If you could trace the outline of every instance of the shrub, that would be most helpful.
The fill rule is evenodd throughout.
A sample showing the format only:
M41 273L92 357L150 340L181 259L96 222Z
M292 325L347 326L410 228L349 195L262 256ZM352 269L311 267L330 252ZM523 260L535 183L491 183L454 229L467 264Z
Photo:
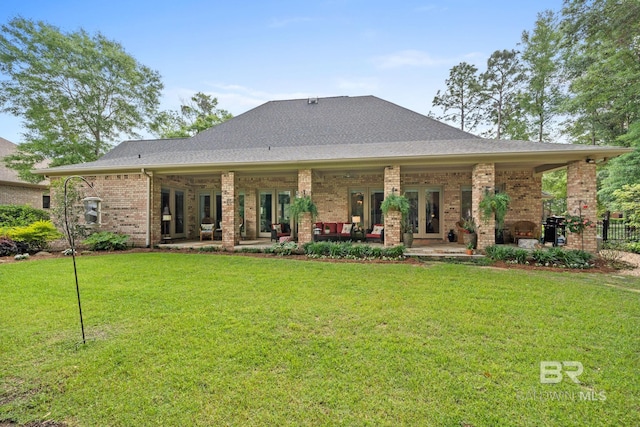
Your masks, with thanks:
M550 251L541 249L537 249L532 252L532 258L535 263L542 266L548 266L552 265L555 261L555 257Z
M18 247L15 241L7 237L0 237L0 256L10 256L15 255L19 253Z
M485 253L487 257L495 261L506 261L515 259L515 248L508 246L498 246L492 245L494 246L489 246L485 248Z
M129 247L127 243L129 236L111 232L104 231L95 233L86 238L83 243L87 245L90 250L97 251L125 250Z
M291 254L297 251L298 247L296 242L283 242L281 243L277 243L272 246L270 253L282 256L292 255Z
M523 249L516 249L514 252L514 260L519 264L526 264L529 253L527 250Z
M350 241L345 242L311 242L304 245L303 248L305 254L310 257L317 257L347 258L358 259L381 258L390 258L397 259L402 257L405 249L403 245L388 248L372 247L368 245L355 245Z
M49 213L43 210L24 205L0 205L0 228L7 227L27 226L37 221L46 221L50 219Z
M625 245L625 251L640 254L640 242L630 242Z
M62 234L58 232L52 222L48 220L38 220L27 226L22 226L12 227L4 230L4 234L11 239L18 243L22 243L27 246L25 252L36 252L46 248L48 243L49 242L61 238Z
M384 248L382 251L382 256L387 258L391 258L395 259L403 257L405 248L403 245L399 245L392 247L388 248Z
M577 268L590 268L592 265L593 255L587 252L580 250L565 250L559 247L554 247L547 249L538 249L530 252L524 249L517 249L512 247L502 246L490 246L485 249L487 257L495 261L499 260L507 262L515 262L519 264L525 264L531 260L536 264L542 266L558 267Z
M342 249L342 245L339 243L335 242L331 242L329 246L329 256L336 258L338 258L342 257L344 253Z
M236 252L243 253L251 253L255 254L260 253L264 253L263 249L262 248L250 247L242 247ZM204 247L200 249L203 250L209 247ZM212 252L215 250L211 250Z
M311 242L304 245L303 248L306 254L312 256L318 257L323 256L329 256L329 248L330 242Z

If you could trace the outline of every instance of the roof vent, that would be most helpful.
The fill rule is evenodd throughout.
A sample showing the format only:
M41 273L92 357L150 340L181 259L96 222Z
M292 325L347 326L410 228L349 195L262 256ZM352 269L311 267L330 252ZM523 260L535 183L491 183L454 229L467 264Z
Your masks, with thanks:
M314 98L309 98L308 100L308 104L318 104L318 98L316 97Z

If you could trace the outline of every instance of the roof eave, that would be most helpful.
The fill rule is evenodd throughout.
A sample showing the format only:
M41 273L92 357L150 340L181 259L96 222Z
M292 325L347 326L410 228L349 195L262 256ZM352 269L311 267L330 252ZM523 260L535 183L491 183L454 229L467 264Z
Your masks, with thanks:
M599 163L620 155L632 152L634 149L623 147L604 147L599 149L590 146L584 149L508 152L440 154L432 155L381 156L361 158L317 159L300 159L265 161L258 162L250 161L238 162L174 164L149 164L114 166L102 166L84 167L77 165L68 168L62 167L35 170L31 172L47 176L64 176L81 174L85 175L117 173L139 173L143 170L165 173L192 172L196 173L251 169L252 171L261 170L268 170L285 166L324 167L332 166L337 167L356 162L360 165L365 166L396 164L404 164L408 165L423 164L427 165L434 164L442 165L449 164L473 164L485 162L497 163L501 162L522 163L530 163L534 161L544 164L550 163L559 164L579 160L592 159Z

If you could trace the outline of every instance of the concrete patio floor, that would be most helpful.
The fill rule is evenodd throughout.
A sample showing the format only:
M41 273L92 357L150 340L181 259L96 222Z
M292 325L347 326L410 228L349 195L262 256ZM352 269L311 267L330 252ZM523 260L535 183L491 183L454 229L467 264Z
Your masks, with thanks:
M405 250L405 256L451 257L462 256L468 257L465 251L465 246L461 244L429 240L417 240L412 247ZM158 245L160 249L192 249L197 250L208 247L214 247L222 249L222 242L218 240L217 241L182 240ZM273 246L274 242L266 238L261 239L247 240L241 240L239 245L234 246L234 251L240 251L245 248L265 249ZM377 242L356 242L353 244L366 244L375 247L382 247L383 245ZM482 255L473 255L477 257Z

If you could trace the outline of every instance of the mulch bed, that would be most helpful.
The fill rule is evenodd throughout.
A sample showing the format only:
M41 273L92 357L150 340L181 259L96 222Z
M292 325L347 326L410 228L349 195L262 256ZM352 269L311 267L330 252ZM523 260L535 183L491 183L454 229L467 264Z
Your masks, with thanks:
M232 253L228 252L207 252L190 249L169 249L134 248L125 251L105 252L81 252L77 257L98 256L109 254L142 253L162 252L199 254L206 255L231 256L243 256L259 258L277 258L307 261L338 263L396 264L423 265L431 265L438 262L447 262L431 258L408 257L404 260L384 260L380 259L366 260L319 258L310 258L305 255L294 255L280 256L272 254L236 252ZM488 268L528 270L561 272L608 273L614 273L620 270L610 266L606 261L601 258L595 258L595 267L587 269L575 269L527 265L507 263L500 261L491 264ZM17 261L12 257L0 257L0 263L22 262L47 258L69 257L58 251L49 253L45 255L33 255L27 260ZM461 262L467 262L463 256L456 259Z

